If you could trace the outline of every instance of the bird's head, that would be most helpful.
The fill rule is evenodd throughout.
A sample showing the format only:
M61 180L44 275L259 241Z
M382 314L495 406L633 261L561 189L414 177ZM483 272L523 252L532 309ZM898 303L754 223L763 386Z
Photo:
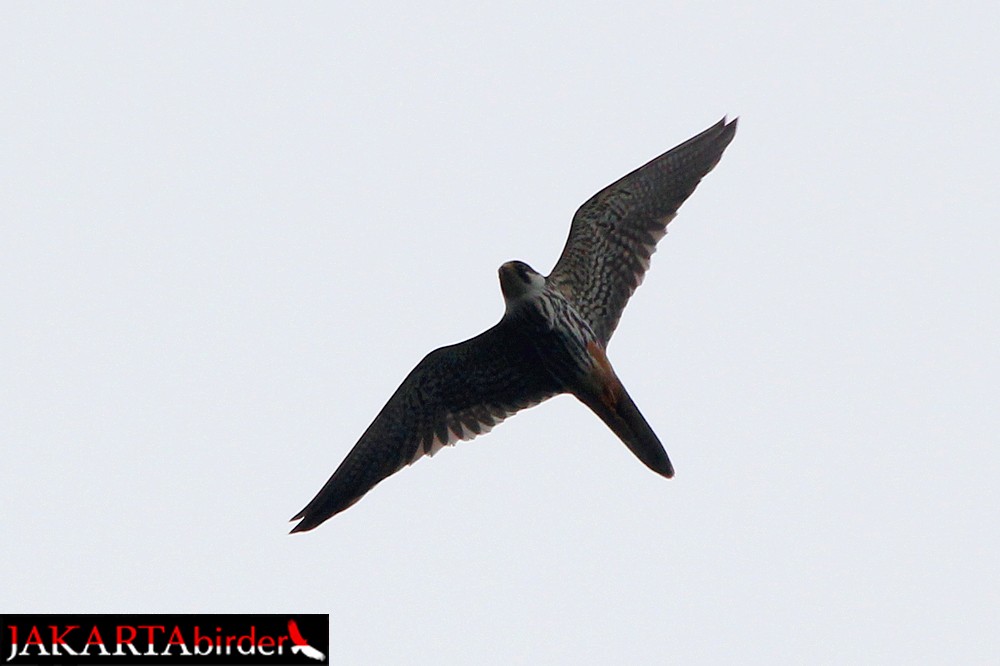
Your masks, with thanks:
M544 288L546 283L545 278L525 263L520 261L510 261L503 264L498 270L502 293L508 305L523 299L529 299L540 294Z

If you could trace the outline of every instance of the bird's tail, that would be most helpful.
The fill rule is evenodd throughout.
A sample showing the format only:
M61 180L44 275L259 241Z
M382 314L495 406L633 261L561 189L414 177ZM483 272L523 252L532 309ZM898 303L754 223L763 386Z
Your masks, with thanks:
M598 394L577 394L577 397L608 425L611 429L646 466L665 477L670 478L674 476L674 469L662 444L625 389L615 376L615 386Z

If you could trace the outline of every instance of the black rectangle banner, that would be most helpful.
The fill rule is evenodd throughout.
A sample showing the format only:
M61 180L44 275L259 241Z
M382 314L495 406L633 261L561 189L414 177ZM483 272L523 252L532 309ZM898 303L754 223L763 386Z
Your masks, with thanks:
M329 664L329 615L159 615L155 614L117 615L77 615L0 615L0 666L15 665L136 665L285 664Z

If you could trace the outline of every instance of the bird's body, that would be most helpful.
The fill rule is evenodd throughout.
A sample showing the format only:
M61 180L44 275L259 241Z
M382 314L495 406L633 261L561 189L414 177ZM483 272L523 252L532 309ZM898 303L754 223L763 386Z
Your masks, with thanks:
M597 193L577 211L565 249L549 277L544 277L519 260L504 263L498 271L506 308L500 323L468 341L434 350L413 369L320 492L293 520L302 519L292 532L309 530L350 506L383 479L425 455L433 455L440 447L484 433L510 415L561 393L571 393L598 415L644 464L667 478L675 472L661 443L624 388L607 357L606 347L629 297L641 281L655 247L678 208L718 160L735 133L736 123L724 120Z
M547 284L544 278L522 262L515 261L502 264L499 272L506 303L504 318L505 325L518 333L534 348L538 357L537 363L566 390L594 371L598 364L589 351L597 342L597 337L590 325L561 293ZM514 292L517 287L506 286L511 282L522 281L527 285L522 292ZM518 294L513 297L506 297L513 292Z

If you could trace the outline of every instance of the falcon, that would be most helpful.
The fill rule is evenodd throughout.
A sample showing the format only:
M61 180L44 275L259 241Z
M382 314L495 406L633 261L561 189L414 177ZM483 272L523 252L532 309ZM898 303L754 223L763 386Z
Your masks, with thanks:
M626 304L649 268L651 256L678 209L717 163L736 132L737 120L723 120L618 180L591 197L575 213L565 247L550 274L544 277L521 261L510 261L499 267L499 281L506 309L497 325L468 340L432 351L411 371L321 490L292 520L300 520L291 532L308 531L353 505L382 480L426 455L431 456L444 446L481 435L515 413L563 393L571 393L599 417L646 466L667 479L675 472L662 444L629 395L607 357L606 349Z

